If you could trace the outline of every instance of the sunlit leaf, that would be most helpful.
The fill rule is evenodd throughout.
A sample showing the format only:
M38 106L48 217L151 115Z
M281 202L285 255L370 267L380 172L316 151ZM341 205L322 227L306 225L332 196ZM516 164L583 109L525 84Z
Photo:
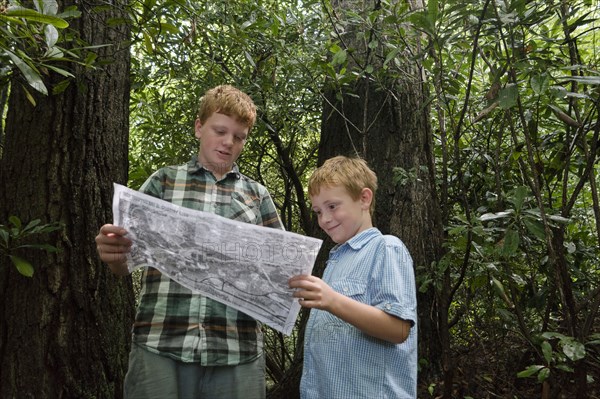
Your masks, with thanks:
M10 17L22 18L32 22L36 22L53 25L57 28L63 29L69 26L68 22L61 18L51 15L47 15L30 9L19 7L11 7L6 11L6 15Z
M59 35L57 29L52 25L45 25L44 29L46 44L48 48L52 48L57 43Z
M594 85L600 85L600 76L565 76L557 78L559 80L572 81L583 84Z
M509 210L500 212L492 213L486 213L480 216L479 219L481 221L487 221L497 219L505 218L510 216L514 214L514 210L510 209Z
M562 346L563 352L567 357L573 361L581 360L581 359L585 358L586 353L585 346L581 343L573 339L566 339L562 341Z
M563 217L559 215L549 215L548 218L553 221L558 223L567 224L571 221L571 219Z
M6 50L6 54L7 54L22 73L31 87L32 87L41 93L47 96L48 92L47 89L43 82L39 73L35 70L31 68L28 64L15 54L10 51Z

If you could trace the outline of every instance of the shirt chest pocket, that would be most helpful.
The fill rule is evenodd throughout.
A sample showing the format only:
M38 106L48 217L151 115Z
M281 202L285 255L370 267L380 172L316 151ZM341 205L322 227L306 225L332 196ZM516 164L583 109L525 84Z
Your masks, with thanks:
M228 218L246 223L259 224L260 220L260 202L259 198L254 197L238 192L232 192L230 197L228 197L218 205L222 207L220 214Z
M330 285L335 291L360 302L366 303L366 292L367 284L364 282L356 280L345 279L334 282Z

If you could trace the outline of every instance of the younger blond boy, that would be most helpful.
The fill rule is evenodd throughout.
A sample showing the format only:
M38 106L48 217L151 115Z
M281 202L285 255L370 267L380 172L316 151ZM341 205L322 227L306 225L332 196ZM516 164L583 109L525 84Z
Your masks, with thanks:
M337 245L330 252L323 278L302 275L291 278L289 284L302 306L312 309L306 328L304 350L304 361L300 392L302 399L319 398L415 398L417 378L417 322L416 291L412 259L406 247L396 236L384 235L372 225L372 214L377 183L377 177L364 160L339 156L328 160L314 172L309 181L309 195L320 226Z

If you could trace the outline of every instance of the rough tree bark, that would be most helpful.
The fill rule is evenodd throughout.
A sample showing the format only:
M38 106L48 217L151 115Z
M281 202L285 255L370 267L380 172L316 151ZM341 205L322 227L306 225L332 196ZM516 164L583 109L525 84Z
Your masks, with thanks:
M82 16L70 24L89 44L113 44L109 47L97 50L100 60L108 63L89 72L78 66L74 67L75 81L64 93L47 97L35 94L36 107L28 101L18 81L13 82L6 121L4 148L0 162L0 223L5 223L11 214L25 221L39 218L44 222L61 221L65 228L58 233L36 238L37 242L44 241L59 248L59 253L49 255L38 250L19 253L34 264L35 272L31 279L20 275L5 256L0 261L0 398L117 398L122 396L122 381L126 369L134 302L130 279L117 279L99 260L96 254L94 238L100 225L111 220L112 181L127 183L129 72L129 28L125 25L109 27L108 18L125 18L122 2L98 10L90 1L76 2ZM49 87L62 77L51 75L47 81ZM64 2L58 5L62 11L68 4Z

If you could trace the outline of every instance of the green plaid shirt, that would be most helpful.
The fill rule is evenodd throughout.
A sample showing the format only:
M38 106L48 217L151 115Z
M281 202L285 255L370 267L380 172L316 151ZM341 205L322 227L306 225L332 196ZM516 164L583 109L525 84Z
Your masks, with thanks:
M230 307L195 293L173 281L153 268L145 268L143 272L140 303L133 328L133 342L142 346L152 352L186 362L196 362L208 366L235 365L253 361L262 354L263 344L262 334L259 323L249 316ZM202 167L195 155L188 164L163 168L154 173L141 187L140 191L172 203L185 207L212 213L232 219L259 225L283 229L282 224L270 195L265 187L241 174L236 166L218 182L214 175Z

